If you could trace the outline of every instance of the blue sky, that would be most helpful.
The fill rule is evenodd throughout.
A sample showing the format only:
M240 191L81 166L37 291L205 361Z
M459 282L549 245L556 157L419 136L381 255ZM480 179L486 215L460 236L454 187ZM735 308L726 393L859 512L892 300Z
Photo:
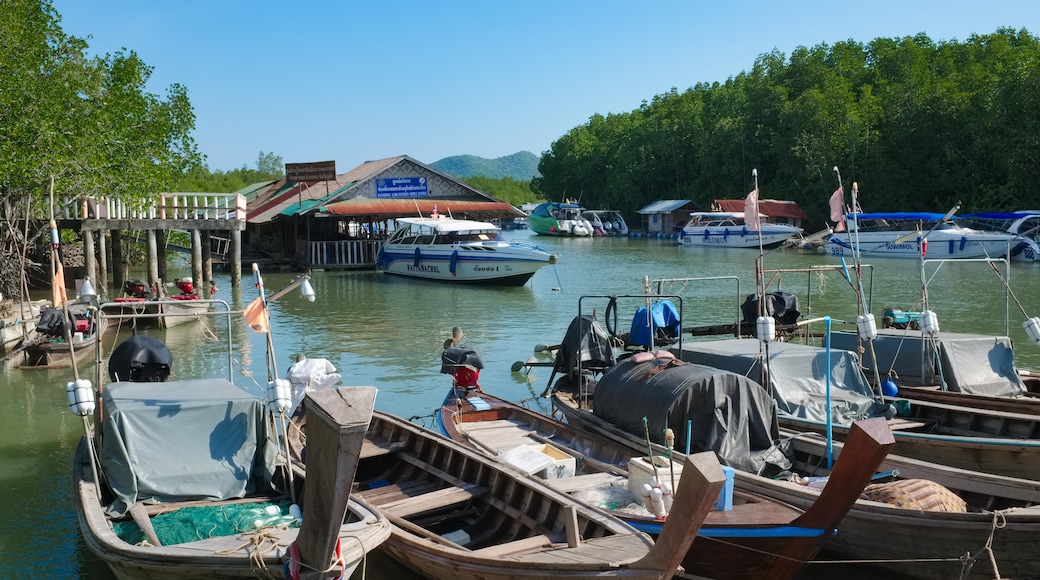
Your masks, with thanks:
M260 151L273 152L289 163L334 160L341 174L365 161L404 154L426 163L462 153L494 158L526 150L540 155L552 142L593 115L626 112L673 88L684 90L699 82L720 82L751 68L757 56L776 50L788 56L794 48L851 39L865 43L877 37L902 37L923 32L934 40L962 40L1007 26L1040 35L1040 1L978 0L837 2L833 1L698 1L529 0L348 2L344 1L276 2L265 0L53 0L65 33L87 39L94 55L132 49L154 70L148 91L161 95L173 82L186 86L197 116L194 136L211 169L254 168Z

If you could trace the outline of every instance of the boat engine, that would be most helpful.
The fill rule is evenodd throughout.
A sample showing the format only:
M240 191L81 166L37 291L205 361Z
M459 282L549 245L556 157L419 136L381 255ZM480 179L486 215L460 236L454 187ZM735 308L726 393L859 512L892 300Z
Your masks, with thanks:
M175 283L176 287L181 290L182 294L186 295L194 293L193 280L191 277L187 277L183 278L177 279L176 278Z
M475 350L458 347L448 347L442 353L442 360L441 373L452 375L456 386L469 390L473 389L482 390L478 383L480 370L484 368L481 357Z
M129 338L114 349L110 357L108 367L110 379L114 381L147 382L165 382L169 375L172 362L172 354L169 348L161 341L153 337L142 335L136 335Z
M148 298L148 289L144 281L137 279L132 280L127 280L124 285L124 293L133 298Z

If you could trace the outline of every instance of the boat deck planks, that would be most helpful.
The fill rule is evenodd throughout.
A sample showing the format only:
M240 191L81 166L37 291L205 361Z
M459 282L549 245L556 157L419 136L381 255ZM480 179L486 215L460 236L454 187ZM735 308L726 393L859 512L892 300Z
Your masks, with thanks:
M556 479L550 479L544 480L548 485L559 491L566 493L573 493L586 490L596 489L611 485L627 485L627 478L623 476L602 472L597 472Z
M428 492L417 496L405 498L391 502L380 504L379 508L400 517L407 517L429 511L450 507L486 495L490 490L486 487L468 484L461 487L452 486Z

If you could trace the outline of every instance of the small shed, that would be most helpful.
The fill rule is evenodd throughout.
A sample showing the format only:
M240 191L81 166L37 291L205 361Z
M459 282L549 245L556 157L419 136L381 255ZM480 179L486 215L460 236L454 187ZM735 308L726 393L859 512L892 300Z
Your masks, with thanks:
M642 216L641 228L648 234L663 234L670 235L680 230L689 220L689 213L696 210L690 207L691 200L659 200L646 206L636 212Z

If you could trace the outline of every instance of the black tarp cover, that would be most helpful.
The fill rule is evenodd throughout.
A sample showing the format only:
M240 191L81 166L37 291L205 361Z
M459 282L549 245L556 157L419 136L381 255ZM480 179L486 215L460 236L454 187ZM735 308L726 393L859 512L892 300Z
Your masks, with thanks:
M880 329L872 347L865 350L863 366L869 374L879 367L882 377L894 370L896 385L935 385L944 382L948 391L994 396L1014 396L1024 393L1026 389L1017 373L1011 339L1005 336L992 336L972 334L940 332L936 339L924 338L920 330ZM836 332L831 334L834 348L853 350L859 345L856 332Z
M110 379L114 381L157 382L163 381L169 376L172 363L172 354L170 350L161 340L145 335L134 335L118 345L109 357L108 368Z
M441 373L448 374L454 374L459 366L464 366L479 370L484 368L481 356L474 350L468 348L458 347L450 347L443 350L441 358L442 360Z
M572 320L557 352L554 364L554 370L563 374L568 378L576 380L578 376L578 364L580 359L582 370L590 370L601 371L616 364L610 336L592 315L579 315Z
M655 442L664 444L664 429L671 428L675 436L675 448L681 451L686 449L687 421L691 422L690 452L713 450L724 463L736 469L758 473L787 469L791 464L773 447L779 436L775 402L759 385L744 376L709 367L685 363L674 359L652 359L648 362L634 363L631 357L620 362L601 377L594 398L594 414L628 432L641 437L645 436L644 417L647 421L650 437ZM767 464L774 466L773 470L766 469Z

